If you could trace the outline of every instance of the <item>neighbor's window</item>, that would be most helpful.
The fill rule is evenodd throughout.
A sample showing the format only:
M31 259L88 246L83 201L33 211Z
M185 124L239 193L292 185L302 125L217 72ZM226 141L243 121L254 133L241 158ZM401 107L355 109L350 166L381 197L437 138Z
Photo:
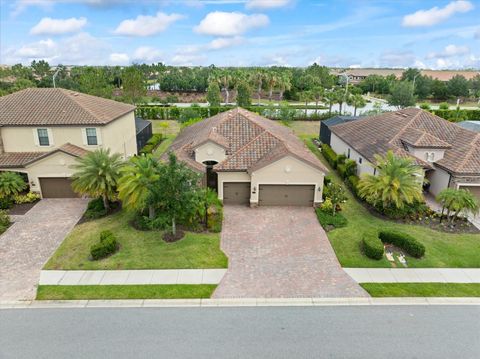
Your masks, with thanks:
M362 159L360 156L358 160L359 164L362 164Z
M348 148L347 157L350 158L350 148Z
M86 132L87 142L88 145L96 145L98 144L96 130L95 128L86 128Z
M49 146L50 144L48 134L48 130L46 129L37 129L38 141L40 146Z

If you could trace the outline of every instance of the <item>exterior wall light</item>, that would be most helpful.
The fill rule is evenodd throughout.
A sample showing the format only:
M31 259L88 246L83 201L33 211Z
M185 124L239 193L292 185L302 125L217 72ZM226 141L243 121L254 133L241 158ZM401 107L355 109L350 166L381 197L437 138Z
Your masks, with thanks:
M256 186L254 186L252 190L252 194L255 194L256 192Z

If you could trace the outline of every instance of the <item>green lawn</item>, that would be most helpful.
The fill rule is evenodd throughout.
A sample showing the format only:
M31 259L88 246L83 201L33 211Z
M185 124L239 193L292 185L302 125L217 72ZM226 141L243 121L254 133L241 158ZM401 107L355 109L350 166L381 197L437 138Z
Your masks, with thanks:
M209 298L217 286L204 284L198 285L179 285L104 285L68 286L46 285L40 285L37 290L37 300L70 300L103 299L179 299L202 298Z
M297 136L302 137L318 137L319 135L320 125L320 121L292 121L289 127L294 131Z
M165 152L173 142L176 137L175 135L170 135L166 137L154 151L153 153L153 157L158 158L160 158Z
M178 121L174 120L149 120L152 124L152 129L153 133L161 133L167 136L173 135L177 135L180 131L180 125ZM162 126L167 125L166 128Z
M362 283L361 286L373 297L480 297L480 283L414 283Z
M402 224L373 217L362 204L349 192L347 201L342 207L342 213L348 220L348 226L330 231L328 235L330 241L342 266L347 267L391 267L392 265L384 258L378 261L368 258L360 251L362 234L371 229L394 229L408 233L425 245L427 254L421 259L416 259L412 257L407 257L408 267L449 267L476 268L480 267L480 234L450 234L437 231L421 226ZM330 168L320 152L310 140L303 137L308 147ZM334 170L330 169L335 181L340 182L341 180Z
M78 225L74 228L47 263L43 269L81 270L112 269L169 269L192 268L227 268L227 258L219 248L220 236L216 233L193 233L187 232L184 238L174 243L167 243L162 240L162 232L152 231L139 231L131 227L129 222L133 216L124 210L110 216ZM99 241L99 235L102 230L110 230L116 235L121 249L113 255L102 260L94 261L89 259L90 255L89 251L92 244Z

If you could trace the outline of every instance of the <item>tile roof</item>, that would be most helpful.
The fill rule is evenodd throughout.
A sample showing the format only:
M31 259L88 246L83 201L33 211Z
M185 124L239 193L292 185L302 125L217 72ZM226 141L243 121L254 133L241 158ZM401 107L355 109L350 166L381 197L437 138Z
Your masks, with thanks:
M389 150L392 150L399 155L410 155L403 144L407 143L415 147L432 148L444 148L445 150L443 158L435 162L436 165L456 174L480 174L480 134L470 131L421 109L413 108L401 110L368 117L352 122L332 126L331 131L351 146L372 163L374 159L374 154L383 154ZM423 160L413 157L422 166L429 166Z
M63 152L67 154L71 155L75 157L80 157L90 152L86 150L70 143L67 143L57 148L47 152L7 152L0 154L0 168L19 168L24 167L41 159L49 156L55 153L59 152Z
M29 88L4 96L0 97L0 126L24 126L49 125L53 126L70 125L104 125L134 110L136 106L60 88Z
M170 150L176 153L177 157L198 171L204 171L205 167L194 160L194 149L205 142L210 141L220 144L226 149L227 158L222 162L214 166L215 171L244 171L251 172L267 165L283 157L290 155L326 173L328 171L323 165L305 146L290 129L254 113L241 108L236 108L206 119L182 130L180 134L172 144Z

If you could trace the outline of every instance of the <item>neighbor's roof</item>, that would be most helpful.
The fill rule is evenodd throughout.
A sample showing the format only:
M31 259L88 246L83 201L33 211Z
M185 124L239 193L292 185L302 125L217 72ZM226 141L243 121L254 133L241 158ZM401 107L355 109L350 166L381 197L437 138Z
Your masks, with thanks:
M210 141L226 148L227 158L222 162L214 166L215 171L244 171L251 172L276 161L286 156L292 156L324 172L328 172L324 165L305 146L289 128L278 124L273 121L241 108L235 108L204 120L182 130L170 148L177 156L191 167L199 171L204 171L205 167L194 160L194 149L204 143Z
M34 126L89 125L104 125L134 110L135 106L115 101L60 88L28 88L0 98L0 126Z
M141 118L135 118L135 122L136 132L137 134L147 127L150 126L151 126L151 122L147 120L145 120Z
M321 122L323 124L327 125L328 127L331 126L347 122L356 120L362 117L358 116L343 116L337 115Z
M480 132L480 120L476 121L464 121L457 123L460 126L466 129L477 132Z
M414 158L418 164L428 168L432 166L428 163L411 155L407 150L407 145L425 148L440 148L445 150L443 158L435 162L436 165L456 174L480 174L480 134L470 131L421 109L412 108L368 117L352 122L332 126L330 130L371 162L374 162L374 154L383 154L390 150L400 156L409 156Z
M83 156L89 152L89 151L75 145L67 143L51 151L39 152L8 152L0 154L0 168L21 168L26 166L41 159L49 156L53 154L58 152L62 152L70 155L75 157L79 157Z

